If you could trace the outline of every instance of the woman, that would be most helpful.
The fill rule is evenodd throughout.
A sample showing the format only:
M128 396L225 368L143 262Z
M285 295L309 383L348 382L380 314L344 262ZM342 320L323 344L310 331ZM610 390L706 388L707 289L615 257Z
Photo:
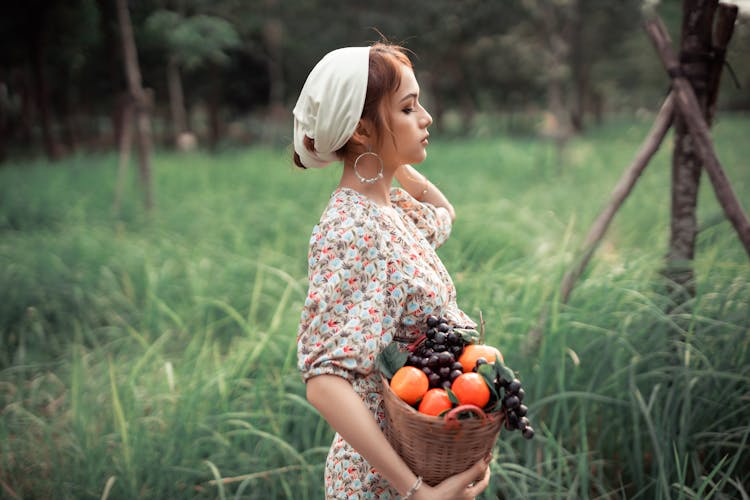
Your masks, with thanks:
M473 498L487 487L489 479L489 455L462 474L458 474L433 487L423 484L391 447L382 431L384 418L376 356L393 340L410 341L423 329L426 315L444 316L456 325L476 326L457 306L453 282L434 250L448 238L455 215L452 206L438 188L409 165L425 160L431 117L419 102L419 87L408 58L400 47L378 42L371 47L349 47L328 53L310 73L294 109L294 163L303 168L319 168L335 161L343 161L342 177L310 239L309 264L309 290L302 313L298 336L298 366L307 385L307 398L337 432L326 462L325 479L326 499L446 499ZM402 188L390 187L395 177Z

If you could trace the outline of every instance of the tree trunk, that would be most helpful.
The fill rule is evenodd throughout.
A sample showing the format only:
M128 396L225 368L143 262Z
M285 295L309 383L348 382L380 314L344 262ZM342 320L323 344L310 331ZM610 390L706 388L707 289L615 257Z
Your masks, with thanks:
M211 150L215 152L221 138L223 126L221 118L221 89L222 85L221 74L218 65L211 63L210 72L210 77L211 81L210 88L210 95L208 103L209 125L209 146Z
M125 72L128 84L128 89L133 99L135 110L135 126L138 149L139 169L141 183L144 190L145 205L147 210L151 210L153 206L153 194L150 159L151 155L151 125L149 113L152 106L152 100L142 87L140 70L130 16L127 6L127 0L117 0L117 10L124 55Z
M544 10L542 16L547 34L547 67L546 71L547 83L547 102L548 110L554 118L553 129L548 132L554 140L556 149L556 166L558 173L562 171L563 165L563 152L572 132L572 127L570 121L570 114L566 105L566 97L565 82L569 67L569 61L570 45L565 35L566 30L562 23L555 14L555 9L550 8Z
M170 56L167 65L167 76L169 95L171 117L174 146L180 147L180 138L181 134L188 131L183 89L179 66L174 56Z
M17 135L19 143L26 147L30 147L32 143L32 128L34 109L33 111L34 103L33 92L31 89L30 77L27 68L22 68L13 72L13 79L20 95L20 114L19 131Z
M30 51L35 99L41 127L44 150L50 160L55 161L59 159L60 155L60 150L54 137L52 123L52 117L51 108L49 100L49 90L47 81L44 72L44 50L43 31L41 26L38 26L30 35ZM43 19L38 22L42 23Z
M99 12L99 30L101 38L107 57L107 68L108 76L114 87L118 88L122 76L119 58L120 51L116 19L116 7L111 0L96 0ZM122 95L118 92L112 92L112 112L110 116L112 138L105 142L110 142L116 147L120 144L121 138L122 105L130 98L126 95Z
M269 56L267 60L270 81L269 98L269 104L271 112L271 116L275 117L282 116L286 113L284 105L285 81L283 72L282 53L282 43L284 34L284 30L281 21L272 18L267 20L263 28L263 35Z
M674 148L672 162L672 187L670 241L665 274L671 281L671 293L677 302L681 303L693 296L695 292L692 264L698 225L696 215L696 211L702 165L693 140L689 133L684 117L678 113L675 120ZM709 76L709 61L707 57L711 50L712 36L712 22L718 0L683 0L683 17L681 41L681 67L684 74L691 83L704 116L708 117L707 94L707 84Z
M582 20L584 16L582 2L577 0L572 11L571 30L571 67L573 86L573 100L570 115L570 120L572 128L576 133L583 131L585 126L585 115L587 104L590 85L589 82L590 66L586 57L586 49L582 38L583 32L583 27Z

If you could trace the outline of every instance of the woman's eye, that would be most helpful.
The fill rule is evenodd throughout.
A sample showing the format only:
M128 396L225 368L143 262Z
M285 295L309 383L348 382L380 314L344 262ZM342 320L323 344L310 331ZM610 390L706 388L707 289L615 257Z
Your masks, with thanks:
M414 108L408 107L410 108L406 108L402 111L406 114L409 114L413 112L414 112Z

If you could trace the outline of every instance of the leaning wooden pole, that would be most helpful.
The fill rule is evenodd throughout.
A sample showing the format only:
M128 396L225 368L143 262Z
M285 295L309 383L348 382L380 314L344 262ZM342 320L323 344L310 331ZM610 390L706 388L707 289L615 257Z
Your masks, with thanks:
M726 59L726 51L730 41L734 33L734 29L739 10L737 6L723 3L719 3L716 14L715 27L713 35L713 55L707 87L708 99L708 125L710 126L715 116L721 77Z
M585 240L581 257L576 260L572 268L565 274L561 286L560 299L563 303L567 303L575 283L586 267L608 228L616 213L632 190L636 182L661 144L672 123L674 108L674 99L671 93L665 99L650 131L632 162L621 177L611 194L609 203L596 219Z
M750 223L732 188L716 155L711 138L709 129L691 86L682 73L667 31L660 17L655 13L646 23L646 29L666 70L672 79L672 88L675 95L677 108L684 118L714 188L717 198L725 213L735 229L746 252L750 258Z
M619 180L611 195L609 203L596 219L589 232L584 243L581 256L575 260L573 265L565 274L560 289L560 303L567 303L576 282L585 269L607 230L616 213L630 193L653 156L658 150L671 125L675 107L673 95L670 93L664 101L650 130L633 160ZM529 332L524 349L526 353L535 352L541 341L543 329L549 313L549 306L545 306L539 317L536 326Z

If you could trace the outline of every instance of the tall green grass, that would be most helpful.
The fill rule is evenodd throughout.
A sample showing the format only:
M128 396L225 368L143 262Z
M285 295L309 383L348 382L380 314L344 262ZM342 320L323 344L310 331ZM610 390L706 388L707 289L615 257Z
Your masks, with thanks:
M322 470L332 431L304 398L304 388L296 370L295 332L306 287L307 237L337 180L336 168L302 173L291 166L286 149L259 147L217 155L160 153L154 158L156 210L144 213L133 173L119 215L112 212L117 159L110 155L75 157L56 165L29 162L0 168L0 487L7 498L322 498ZM573 140L559 165L552 145L534 139L510 138L434 141L423 169L452 199L459 215L451 238L439 251L457 285L461 307L486 321L487 340L500 348L525 383L537 437L529 443L513 433L503 433L494 457L492 483L483 498L631 498L635 499L748 498L750 483L750 263L705 179L700 196L699 216L704 225L697 242L695 299L675 309L659 276L668 239L670 142L666 142L621 210L567 305L557 305L558 286L586 233L650 125L623 120ZM717 149L739 199L750 211L749 118L727 116L715 126ZM524 352L524 340L546 305L550 310L539 351Z

